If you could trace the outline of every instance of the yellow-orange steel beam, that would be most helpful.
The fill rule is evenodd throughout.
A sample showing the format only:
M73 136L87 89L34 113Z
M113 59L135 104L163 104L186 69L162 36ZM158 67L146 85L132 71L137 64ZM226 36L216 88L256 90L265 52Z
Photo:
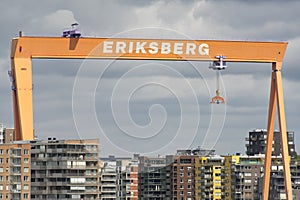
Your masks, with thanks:
M282 160L284 168L284 175L286 198L288 200L292 200L292 187L290 171L290 161L289 156L287 136L285 115L284 106L284 98L282 86L281 70L282 66L282 62L272 63L272 70L273 68L271 83L271 87L269 107L268 126L267 139L267 143L265 160L264 177L263 200L268 200L269 198L270 171L271 166L272 162L272 146L274 131L274 124L276 109L277 104L280 132L281 138Z
M263 200L268 200L269 193L270 177L271 170L272 156L273 137L274 135L274 127L276 107L277 102L276 95L276 79L275 72L272 72L271 83L270 97L269 104L268 123L267 132L267 143L265 156L264 171L264 176L263 195Z
M213 56L220 55L226 55L226 61L239 62L282 62L288 42L262 42L240 41L205 40L170 40L148 39L133 39L111 38L72 38L50 37L20 37L12 40L11 58L57 58L62 59L75 58L79 59L92 58L115 59L142 59L165 60L202 60L206 61L217 60ZM209 49L208 55L200 51ZM172 52L167 52L169 47Z
M14 88L13 93L14 112L14 116L16 136L16 140L33 140L33 117L32 94L32 66L31 68L32 63L30 58L16 58L18 59L13 59L11 64L12 66L12 71L14 79L13 88Z
M285 182L286 198L287 200L291 200L293 199L292 194L292 186L291 182L290 165L288 143L287 138L286 123L284 105L284 98L282 84L282 80L281 73L280 69L276 68L279 69L275 71L276 77L277 100L278 104L277 104L280 133L281 135L281 141L282 155L284 171ZM277 65L280 65L279 67L281 68L281 63L277 63Z

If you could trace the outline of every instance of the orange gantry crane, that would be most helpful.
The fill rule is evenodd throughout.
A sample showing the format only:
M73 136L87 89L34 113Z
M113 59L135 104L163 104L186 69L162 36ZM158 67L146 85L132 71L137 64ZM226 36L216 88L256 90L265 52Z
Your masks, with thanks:
M272 68L271 87L269 105L267 143L265 162L265 170L263 194L263 199L267 200L269 193L270 175L272 148L276 107L277 106L283 158L285 183L286 196L288 200L292 200L292 191L288 147L287 143L286 124L284 106L284 99L281 74L282 64L287 44L286 42L262 42L240 41L202 40L171 40L149 39L96 38L47 37L19 37L12 40L11 55L11 70L14 110L14 125L17 140L30 140L34 139L32 93L32 59L117 59L150 60L165 60L182 61L186 60L201 61L208 61L217 62L221 56L227 62L244 62L271 63Z

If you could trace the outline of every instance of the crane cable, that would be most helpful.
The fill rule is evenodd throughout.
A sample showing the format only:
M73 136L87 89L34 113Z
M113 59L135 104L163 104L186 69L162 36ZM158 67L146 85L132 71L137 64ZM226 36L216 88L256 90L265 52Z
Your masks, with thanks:
M216 95L219 96L220 94L220 70L216 70L216 88L217 86Z

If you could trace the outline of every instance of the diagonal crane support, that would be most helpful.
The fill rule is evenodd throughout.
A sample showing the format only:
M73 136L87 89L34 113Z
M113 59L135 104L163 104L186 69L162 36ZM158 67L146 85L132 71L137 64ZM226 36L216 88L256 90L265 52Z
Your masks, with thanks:
M270 172L273 135L276 104L278 108L278 115L282 144L282 151L285 174L285 182L287 199L292 200L292 191L290 174L289 169L289 161L288 148L286 136L286 125L284 109L281 68L287 45L287 42L268 42L246 41L203 40L173 40L151 39L111 38L73 38L51 37L19 37L12 40L11 53L11 65L14 111L14 123L17 140L30 140L34 139L32 94L32 59L113 59L136 60L162 60L183 61L187 60L194 61L217 61L216 56L221 54L226 56L225 62L247 62L272 63L273 72L272 77L269 107L267 148L266 153L263 200L267 200L269 192Z

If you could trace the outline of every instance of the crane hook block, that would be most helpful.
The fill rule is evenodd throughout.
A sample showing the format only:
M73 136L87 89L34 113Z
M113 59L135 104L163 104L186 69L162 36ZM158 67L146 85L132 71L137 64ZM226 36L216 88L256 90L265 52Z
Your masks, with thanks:
M220 104L220 103L224 104L225 102L224 98L220 96L220 90L216 90L216 96L212 98L210 103L213 104Z

